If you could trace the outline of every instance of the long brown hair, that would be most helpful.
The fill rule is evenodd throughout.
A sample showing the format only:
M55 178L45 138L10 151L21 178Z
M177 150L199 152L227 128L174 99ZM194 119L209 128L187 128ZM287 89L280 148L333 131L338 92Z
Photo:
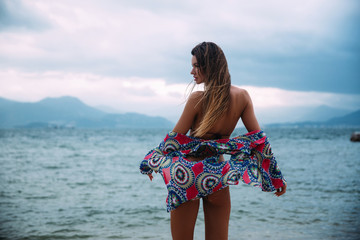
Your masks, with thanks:
M217 120L227 112L230 104L230 94L231 80L226 58L221 48L214 43L210 42L204 42L199 44L192 49L191 54L196 57L200 72L204 78L204 92L200 101L202 105L203 118L198 127L194 132L194 136L201 137L207 133L215 124Z

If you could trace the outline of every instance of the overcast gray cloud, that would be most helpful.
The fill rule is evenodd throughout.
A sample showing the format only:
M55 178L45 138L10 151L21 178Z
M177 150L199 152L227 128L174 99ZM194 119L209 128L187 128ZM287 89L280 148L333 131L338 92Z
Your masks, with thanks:
M16 29L17 30L25 30L23 29L32 30L42 30L48 28L47 19L43 19L36 11L36 9L29 8L25 5L23 5L21 1L17 0L7 1L9 0L2 0L0 3L0 31L7 31Z
M233 83L237 85L257 86L259 90L268 87L286 90L281 93L310 92L327 93L344 97L346 93L354 101L346 100L352 109L356 108L360 92L360 64L359 29L357 25L360 19L360 3L355 0L321 0L289 1L282 0L260 1L192 1L188 0L180 1L120 1L110 0L98 1L0 0L0 85L0 96L24 100L36 100L47 96L74 95L94 104L110 105L104 100L111 96L116 98L115 88L125 92L129 101L126 105L141 111L141 98L137 98L139 91L145 96L146 89L125 87L124 82L153 83L155 87L162 81L161 89L171 98L171 90L175 85L177 95L185 91L187 83L191 81L190 70L190 51L193 46L202 41L213 41L219 44L227 55ZM47 83L36 89L23 88L37 82L36 77ZM158 109L162 108L161 103L156 98L164 100L158 92L151 90ZM100 93L91 94L98 88L113 94ZM119 103L117 109L126 110L118 100L112 100ZM73 88L62 87L60 83ZM90 83L91 87L83 86ZM52 88L52 83L58 88ZM174 99L166 102L173 103Z

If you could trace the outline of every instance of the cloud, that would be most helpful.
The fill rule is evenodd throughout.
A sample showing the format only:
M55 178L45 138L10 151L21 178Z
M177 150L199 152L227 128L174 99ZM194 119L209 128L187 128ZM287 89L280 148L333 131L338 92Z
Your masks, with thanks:
M359 5L356 1L322 0L307 0L297 4L286 1L223 1L221 4L215 1L190 1L172 2L156 0L150 3L146 1L62 1L52 2L39 0L40 1L7 1L7 16L22 16L17 18L19 26L34 21L40 26L40 19L48 27L42 31L34 31L30 28L25 31L3 31L0 35L0 59L3 69L19 68L29 71L58 71L85 72L116 77L126 77L137 76L145 78L165 78L170 82L187 82L190 63L190 50L197 43L206 40L217 42L224 50L228 57L234 83L293 89L355 93L360 90L360 86L357 80L360 74L356 67L359 63L359 42L352 40L359 35L352 21L359 18ZM341 77L343 83L341 87L335 86ZM4 25L12 25L5 21Z
M286 90L278 88L261 87L247 86L238 86L245 89L250 93L253 98L254 105L260 108L266 109L270 108L283 107L306 107L327 106L335 108L343 109L354 110L358 109L360 105L360 94L339 94L335 93L299 91Z
M148 78L132 77L128 78L114 77L108 77L94 74L84 73L60 72L53 71L45 72L32 72L26 73L15 70L9 70L7 71L0 71L0 96L11 99L21 101L38 101L46 97L58 97L66 95L77 97L86 103L93 106L106 106L116 109L120 112L137 112L150 115L157 115L166 117L174 121L178 119L183 109L188 89L188 84L182 83L169 83L166 79L156 78ZM278 119L277 116L271 116L269 110L278 111L286 109L285 111L309 108L325 105L329 107L352 110L356 110L360 105L360 95L356 95L314 92L292 91L276 88L249 86L238 86L245 89L250 93L256 110L262 117L267 122L273 119ZM283 120L293 120L294 116L289 116ZM199 85L197 89L202 89Z
M31 9L22 2L18 0L2 0L0 3L0 31L8 30L12 31L17 30L23 31L24 30L32 30L39 31L47 29L50 26L46 23L46 19L42 15L42 14L35 9Z
M190 77L190 51L195 44L204 41L214 41L221 46L227 57L233 84L249 89L259 113L271 108L286 112L293 107L297 109L325 105L341 108L355 109L359 105L360 75L358 68L360 61L360 34L356 24L360 17L358 1L326 0L307 0L297 3L282 0L258 1L233 0L217 1L169 1L161 0L117 1L113 0L95 1L49 1L45 0L13 1L0 1L0 96L22 101L36 101L49 96L53 97L67 95L75 96L93 106L106 105L121 111L136 111L152 115L161 115L176 121L183 108L184 94Z
M29 73L19 72L15 70L9 70L7 71L0 71L0 96L11 99L21 101L38 101L46 97L58 97L66 95L77 97L86 103L93 106L107 106L116 109L120 112L138 112L150 115L160 115L169 117L167 108L175 108L185 101L185 93L186 85L182 84L167 84L165 80L152 78L145 79L136 77L124 78L105 77L100 75L85 73L68 73L52 71L46 72L33 72Z

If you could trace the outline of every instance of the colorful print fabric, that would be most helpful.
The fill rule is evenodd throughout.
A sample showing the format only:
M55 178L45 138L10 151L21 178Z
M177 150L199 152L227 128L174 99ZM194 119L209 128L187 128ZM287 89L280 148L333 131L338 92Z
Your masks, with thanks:
M168 212L175 209L184 202L206 196L221 189L230 185L236 185L241 181L247 184L260 187L264 191L271 192L281 187L286 183L278 166L265 133L262 131L255 131L230 139L206 140L196 138L173 132L168 133L160 145L149 152L141 163L140 168L141 173L145 174L149 174L155 171L161 174L168 190L167 207ZM191 161L187 160L187 156L209 156L202 161ZM230 160L218 162L219 156L223 154L230 154Z

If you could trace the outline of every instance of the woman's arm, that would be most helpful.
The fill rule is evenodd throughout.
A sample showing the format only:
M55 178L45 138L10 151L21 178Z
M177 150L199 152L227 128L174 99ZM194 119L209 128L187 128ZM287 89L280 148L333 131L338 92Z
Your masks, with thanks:
M201 99L202 93L201 91L196 91L198 92L193 92L189 97L186 104L182 114L180 118L175 126L173 130L173 132L181 133L182 134L186 134L192 126L201 107L199 103L200 99Z
M172 131L177 133L186 134L192 126L197 114L200 107L198 103L200 101L202 92L193 92L189 97L186 104L182 114L180 118ZM152 174L148 174L149 178L152 182L153 176Z
M255 115L253 104L250 96L247 91L244 90L244 101L246 104L241 116L242 121L248 132L251 132L257 130L261 130L260 127L260 126Z

